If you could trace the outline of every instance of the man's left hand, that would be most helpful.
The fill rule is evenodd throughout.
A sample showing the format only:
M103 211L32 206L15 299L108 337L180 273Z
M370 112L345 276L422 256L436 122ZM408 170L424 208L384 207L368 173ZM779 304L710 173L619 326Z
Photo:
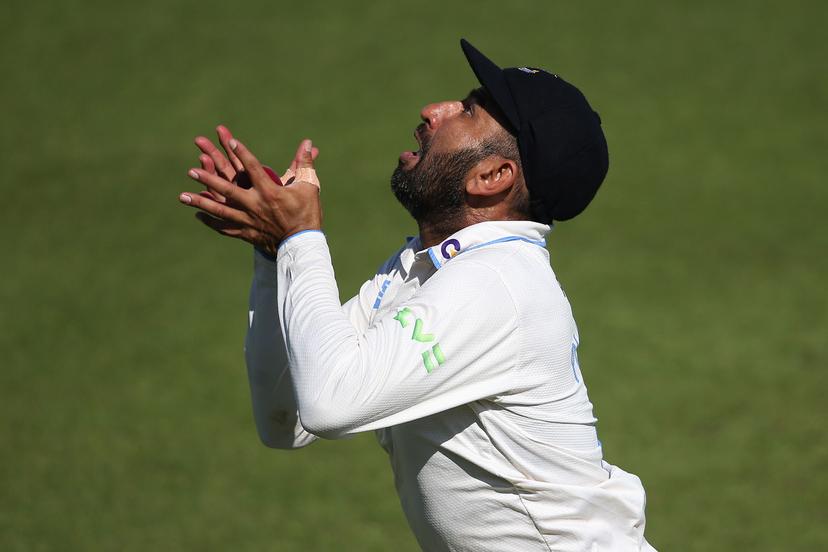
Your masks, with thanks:
M304 140L300 147L297 166L297 178L287 186L274 182L254 155L239 140L231 139L229 146L249 176L252 183L251 189L243 189L223 176L204 169L191 169L188 173L190 177L206 186L213 197L202 194L186 192L179 195L179 200L183 203L200 209L197 218L207 226L224 235L244 240L275 256L279 245L285 238L305 230L320 230L322 218L318 184L298 179L302 175L315 175L313 165L313 147L310 140ZM224 198L222 203L212 198Z

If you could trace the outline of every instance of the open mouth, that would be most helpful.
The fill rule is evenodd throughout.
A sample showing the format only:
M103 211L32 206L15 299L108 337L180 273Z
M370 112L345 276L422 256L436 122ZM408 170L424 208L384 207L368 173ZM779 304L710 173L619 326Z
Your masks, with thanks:
M419 147L417 150L411 151L405 151L400 154L400 163L409 169L415 166L427 149L423 142L420 126L413 133Z
M408 167L408 166L413 167L419 161L420 155L420 151L403 151L400 156L400 162Z

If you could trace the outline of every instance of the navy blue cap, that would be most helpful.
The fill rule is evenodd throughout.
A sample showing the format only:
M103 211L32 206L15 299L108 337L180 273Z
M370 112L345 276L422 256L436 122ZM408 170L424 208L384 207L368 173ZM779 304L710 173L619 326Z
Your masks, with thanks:
M532 67L500 68L464 39L461 39L461 47L480 84L484 87L507 119L517 139L525 181L529 192L533 218L541 222L550 223L554 220L568 220L580 214L592 200L605 177L609 166L608 151L599 116L591 107L580 90L557 75Z

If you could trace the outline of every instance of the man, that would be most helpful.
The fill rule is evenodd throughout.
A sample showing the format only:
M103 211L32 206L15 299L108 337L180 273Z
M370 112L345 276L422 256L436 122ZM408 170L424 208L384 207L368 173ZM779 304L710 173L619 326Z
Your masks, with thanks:
M190 176L208 187L208 192L181 194L180 201L200 209L199 219L218 232L256 244L246 355L257 429L265 444L279 448L303 447L319 437L334 438L373 429L390 457L402 506L421 547L427 551L652 550L644 538L644 491L638 478L604 461L592 410L577 359L578 333L567 300L550 268L544 238L554 220L568 220L581 212L594 196L608 168L607 150L598 116L575 87L542 70L524 67L502 70L464 40L460 44L482 86L462 101L426 105L416 135L421 149L403 153L391 180L393 192L419 224L419 236L408 241L349 302L341 306L321 222L318 182L312 169L316 152L309 140L303 141L281 187L275 184L250 151L220 126L219 137L227 158L205 138L198 138L203 168L190 170ZM249 177L250 188L232 183Z

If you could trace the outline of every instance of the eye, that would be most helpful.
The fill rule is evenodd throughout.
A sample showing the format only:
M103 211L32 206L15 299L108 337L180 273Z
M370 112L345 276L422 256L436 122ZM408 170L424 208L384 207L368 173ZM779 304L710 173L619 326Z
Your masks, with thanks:
M463 110L465 115L472 116L474 113L474 103L467 100L463 100L462 105L463 103Z

